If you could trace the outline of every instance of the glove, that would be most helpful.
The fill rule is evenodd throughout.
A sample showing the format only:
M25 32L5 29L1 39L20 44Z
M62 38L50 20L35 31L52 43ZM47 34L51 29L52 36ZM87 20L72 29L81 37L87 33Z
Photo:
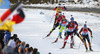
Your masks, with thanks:
M90 37L93 39L93 36Z
M67 10L67 9L64 5L65 10Z
M80 38L83 39L83 37Z

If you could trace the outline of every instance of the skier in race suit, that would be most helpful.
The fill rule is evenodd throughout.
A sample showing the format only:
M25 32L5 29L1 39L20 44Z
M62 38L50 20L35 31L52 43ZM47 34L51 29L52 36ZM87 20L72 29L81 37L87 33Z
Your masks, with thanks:
M76 35L80 38L79 34L78 33L78 25L77 21L75 21L73 17L72 16L71 14L71 19L72 19L74 20L70 20L73 21L75 23L76 27L74 31L74 35ZM65 34L66 36L66 33Z
M55 23L52 29L46 37L50 36L51 33L58 27L60 22L62 19L62 15L63 14L59 13L59 17L57 18Z
M63 9L66 10L68 9L64 6L65 7L60 6L62 5L60 4L53 9L54 10L56 10L56 14L57 13L61 12L61 14Z
M65 40L64 38L64 43L62 48L65 48L65 46L67 42L69 36L71 36L71 40L70 47L73 48L74 42L73 38L74 34L74 30L75 30L77 25L75 24L73 20L75 19L73 18L71 18L71 20L66 27L67 28L66 33Z
M65 7L60 6L62 5L60 4L53 9L54 10L56 10L55 18L54 25L56 21L56 17L57 19L59 15L60 12L61 14L63 9L66 10L68 9L64 6Z
M54 42L57 42L59 37L62 38L62 36L61 35L63 30L67 31L65 30L67 25L69 22L65 17L64 15L62 18L62 19L59 24L59 28L60 30L58 36Z
M90 51L93 51L91 47L91 43L89 38L88 31L90 32L91 36L91 38L93 38L91 29L87 27L87 25L85 23L84 25L79 32L79 33L81 36L83 40L86 50L87 52L88 50L86 42L87 39L88 42Z

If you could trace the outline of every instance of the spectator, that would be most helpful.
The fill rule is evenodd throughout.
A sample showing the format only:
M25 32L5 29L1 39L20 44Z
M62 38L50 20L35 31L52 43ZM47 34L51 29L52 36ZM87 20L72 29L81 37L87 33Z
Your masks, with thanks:
M2 46L0 42L0 54L4 54L2 52Z
M14 51L14 49L10 46L6 45L3 50L3 54L18 54L18 53Z
M18 54L18 50L21 44L21 43L20 39L17 43L17 45L15 49L15 50Z
M25 54L25 42L22 42L21 45L20 45L18 50L19 54Z
M12 34L14 35L11 37L16 38L18 37L17 34Z
M4 34L5 31L4 30L0 30L0 42L2 46L2 50L4 47L4 40L3 42L4 38L5 32Z
M5 35L4 40L5 46L7 44L11 36L11 33L7 30L6 32L5 30Z
M19 53L18 52L18 49L20 45L18 44L19 40L19 38L15 38L14 40L16 43L15 52Z
M26 54L28 54L29 46L29 44L26 44L25 46Z
M3 54L15 54L14 51L14 49L10 46L8 46L6 45L3 50Z
M34 47L33 52L32 54L41 54L39 53L37 48L35 48Z
M7 45L12 47L14 50L16 46L16 42L15 42L13 37L10 37L10 39Z
M26 54L32 54L33 50L33 48L31 46L28 50L28 53Z

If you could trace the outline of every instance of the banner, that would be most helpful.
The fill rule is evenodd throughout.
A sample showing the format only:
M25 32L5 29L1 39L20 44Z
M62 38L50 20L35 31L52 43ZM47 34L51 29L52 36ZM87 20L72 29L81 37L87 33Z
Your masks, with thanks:
M10 8L10 1L8 0L0 0L0 9L6 9Z
M9 30L11 33L13 30L13 26L14 24L18 24L22 22L24 20L25 16L24 12L23 11L22 6L20 2L17 2L17 3L13 5L13 6L8 9L7 10L0 18L0 30L6 30L4 31ZM15 12L15 10L19 13L13 14L13 18L12 19L8 18L9 16L10 15L11 15L14 10Z

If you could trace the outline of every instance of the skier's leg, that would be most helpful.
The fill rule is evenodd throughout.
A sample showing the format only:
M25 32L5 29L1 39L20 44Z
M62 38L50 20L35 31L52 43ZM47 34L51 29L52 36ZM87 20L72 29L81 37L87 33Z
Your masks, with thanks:
M63 26L61 26L61 28L59 32L59 35L57 35L61 37L59 38L62 38L61 33L62 35L62 31L66 28Z
M82 35L79 35L79 38L84 44L83 37Z
M86 49L87 52L88 50L85 37L83 36L84 45Z
M93 51L91 47L91 43L89 38L87 34L87 39L89 46L90 51Z
M59 36L62 40L62 35L61 37L62 32L59 32L58 38Z
M66 43L65 41L62 48L65 48L66 44Z
M47 36L47 37L51 35L50 34L54 31L52 30L55 30L55 27L53 27L53 28L49 33Z
M64 43L62 48L65 48L66 42L67 44L67 40L69 36L68 34L64 40Z
M88 51L87 45L85 40L84 42L84 46L85 44L86 51Z
M59 32L59 34L54 42L57 42L58 40L59 36L61 36L61 32Z
M75 31L74 29L74 33L78 36L76 37L80 37L79 38L83 43L82 37L81 39L81 35L79 35L78 30L77 28Z
M74 32L74 34L78 36L79 38L79 34L77 29L75 29Z
M58 38L55 38L57 39L53 42L57 42L58 40Z
M59 23L56 23L53 28L49 33L47 36L47 37L50 36L51 33L58 27Z
M74 44L73 35L75 34L71 34L71 41L70 46L72 49Z

